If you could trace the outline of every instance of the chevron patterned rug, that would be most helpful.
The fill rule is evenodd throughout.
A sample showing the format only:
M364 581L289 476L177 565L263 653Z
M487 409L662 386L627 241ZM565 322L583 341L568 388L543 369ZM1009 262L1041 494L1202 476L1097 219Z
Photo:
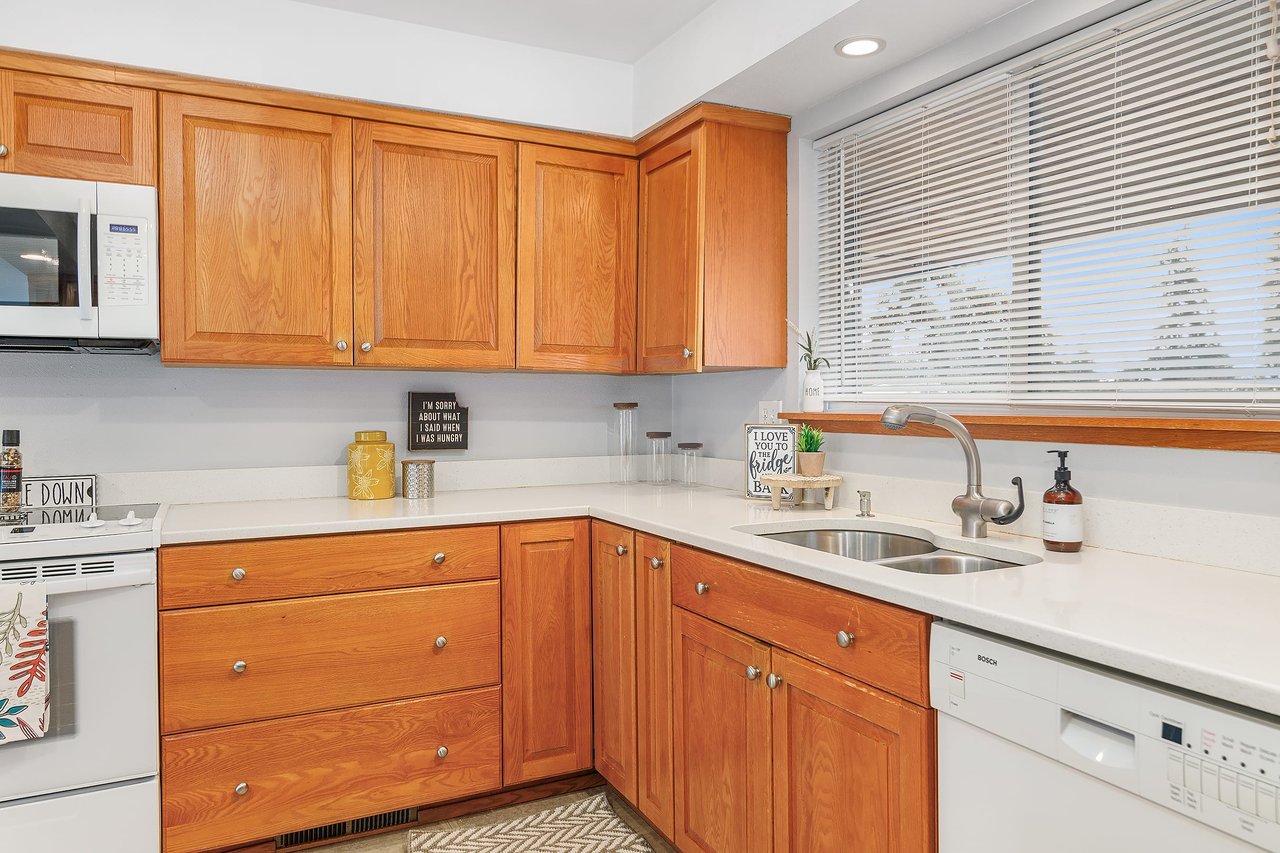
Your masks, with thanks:
M609 805L605 794L601 793L591 797L497 824L453 830L410 832L409 853L540 853L652 853L652 848L620 819Z

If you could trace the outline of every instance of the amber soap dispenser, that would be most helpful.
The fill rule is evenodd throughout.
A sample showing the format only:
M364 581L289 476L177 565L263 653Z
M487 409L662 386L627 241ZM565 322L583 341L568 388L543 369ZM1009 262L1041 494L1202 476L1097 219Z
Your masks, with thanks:
M1078 552L1082 548L1084 523L1083 510L1083 495L1070 484L1071 473L1067 466L1068 451L1054 450L1048 452L1059 456L1059 466L1055 471L1054 486L1044 493L1043 504L1043 542L1047 550L1058 552Z

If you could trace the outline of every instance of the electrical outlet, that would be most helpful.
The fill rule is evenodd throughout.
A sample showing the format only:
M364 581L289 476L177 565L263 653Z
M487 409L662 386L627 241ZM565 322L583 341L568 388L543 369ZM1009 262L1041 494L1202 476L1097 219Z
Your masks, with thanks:
M760 401L758 407L759 423L767 424L780 423L779 414L783 402L777 400L771 401Z

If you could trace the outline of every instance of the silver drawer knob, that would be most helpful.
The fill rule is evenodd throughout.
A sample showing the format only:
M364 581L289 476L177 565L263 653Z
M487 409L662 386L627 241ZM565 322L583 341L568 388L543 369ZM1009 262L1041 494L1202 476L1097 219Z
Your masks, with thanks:
M837 632L836 637L837 644L842 648L848 648L854 641L856 639L853 633L842 630Z
M372 344L369 342L363 342L360 347L361 351L366 353L370 352L372 348Z
M682 354L683 358L687 359L691 357L693 353L689 348L685 347L682 350Z
M783 681L783 678L775 673L771 673L767 676L766 683L770 689L775 689L781 685Z
M437 552L433 558L433 562L438 565L442 565L446 560L446 554L443 552Z
M655 556L650 559L649 563L652 570L658 570L662 568L664 564L664 560L661 557Z
M616 545L616 553L619 557L624 556L628 553L628 548L621 544Z
M442 745L437 748L436 754L438 758L443 759L447 757L449 751L447 746Z
M697 582L694 587L696 595L705 595L710 589L710 584L702 582Z
M752 665L748 665L745 671L746 677L749 681L753 681L759 678L761 671L760 669Z
M236 660L232 666L232 670L237 673L242 673L246 671L247 667L246 661L242 660Z
M348 343L344 340L338 340L335 345L337 350L341 352L345 352L348 348Z
M0 143L0 159L8 155L9 151L6 145Z
M444 649L447 644L447 638L442 635L436 638L434 644L437 649Z
M238 582L243 580L248 575L243 567L235 567L231 573L231 577L233 580Z
M249 785L245 782L239 782L234 789L234 793L238 796L243 796L247 794L249 790Z

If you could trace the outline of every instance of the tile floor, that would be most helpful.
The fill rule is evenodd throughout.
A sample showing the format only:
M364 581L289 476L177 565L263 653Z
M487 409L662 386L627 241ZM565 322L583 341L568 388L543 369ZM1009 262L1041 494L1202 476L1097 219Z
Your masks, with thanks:
M536 801L497 809L432 825L430 828L452 829L498 822L591 796L603 790L607 793L611 805L617 814L648 842L656 853L677 853L674 849L623 800L609 788L596 788ZM315 853L406 853L408 842L409 830L402 830L377 836L314 849Z

